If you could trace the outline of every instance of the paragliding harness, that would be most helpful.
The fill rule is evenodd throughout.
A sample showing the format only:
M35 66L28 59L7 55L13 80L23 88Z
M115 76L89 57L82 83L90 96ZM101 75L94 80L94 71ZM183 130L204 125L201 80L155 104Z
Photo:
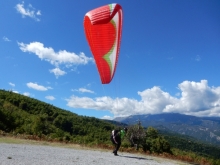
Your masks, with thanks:
M117 144L121 142L120 135L120 130L112 130L111 136L111 140L113 144Z

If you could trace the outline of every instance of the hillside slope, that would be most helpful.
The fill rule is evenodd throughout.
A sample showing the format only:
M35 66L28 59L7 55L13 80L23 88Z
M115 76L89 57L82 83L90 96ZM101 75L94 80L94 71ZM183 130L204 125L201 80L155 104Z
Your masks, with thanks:
M105 143L110 143L109 136L114 125L106 122L102 120L91 117L80 116L71 112L67 111L46 103L40 101L29 97L8 91L0 90L0 130L7 132L12 132L15 134L23 134L36 135L42 138L51 139L55 139L59 141L70 141L80 143L92 143L96 142Z
M152 126L159 129L160 130L165 130L178 133L179 134L190 136L204 142L219 146L220 148L220 118L218 117L199 117L174 113L166 113L164 114L160 114L150 115L152 114L135 115L122 118L118 118L114 119L115 121L122 122L127 124L131 124L136 123L139 119L144 127Z

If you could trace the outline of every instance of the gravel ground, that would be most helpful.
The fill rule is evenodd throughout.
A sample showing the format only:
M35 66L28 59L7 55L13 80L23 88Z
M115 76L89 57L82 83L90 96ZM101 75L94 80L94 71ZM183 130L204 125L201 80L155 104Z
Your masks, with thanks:
M186 165L186 163L155 157L148 156L137 154L133 154L122 152L118 152L119 156L114 156L110 151L100 150L83 149L77 148L66 148L50 146L40 145L20 144L16 144L0 143L0 165L132 165L136 164L137 165Z

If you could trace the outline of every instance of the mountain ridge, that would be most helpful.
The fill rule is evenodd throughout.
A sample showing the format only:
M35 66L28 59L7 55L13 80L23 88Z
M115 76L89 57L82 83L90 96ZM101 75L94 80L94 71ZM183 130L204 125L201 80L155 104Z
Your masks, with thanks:
M161 131L161 126L168 131L171 131L179 134L186 135L193 137L201 141L212 144L217 145L220 147L220 117L199 117L188 115L177 113L163 113L161 114L151 114L133 115L127 116L129 117L118 118L112 119L115 121L121 122L129 125L137 123L137 120L141 122L142 126L147 127L151 126L156 128Z

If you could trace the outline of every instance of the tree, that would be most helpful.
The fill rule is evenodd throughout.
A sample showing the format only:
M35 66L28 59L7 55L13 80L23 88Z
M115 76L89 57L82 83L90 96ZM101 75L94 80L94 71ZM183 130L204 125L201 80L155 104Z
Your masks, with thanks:
M157 153L161 153L166 152L170 153L171 152L170 148L170 144L164 139L165 138L159 135L157 130L152 127L148 127L147 131L146 132L146 150L149 150L150 152Z
M131 126L128 128L127 137L127 139L130 143L132 147L133 145L136 149L137 150L141 147L142 149L143 147L144 149L146 136L144 128L142 127L140 121L138 121L138 124Z

